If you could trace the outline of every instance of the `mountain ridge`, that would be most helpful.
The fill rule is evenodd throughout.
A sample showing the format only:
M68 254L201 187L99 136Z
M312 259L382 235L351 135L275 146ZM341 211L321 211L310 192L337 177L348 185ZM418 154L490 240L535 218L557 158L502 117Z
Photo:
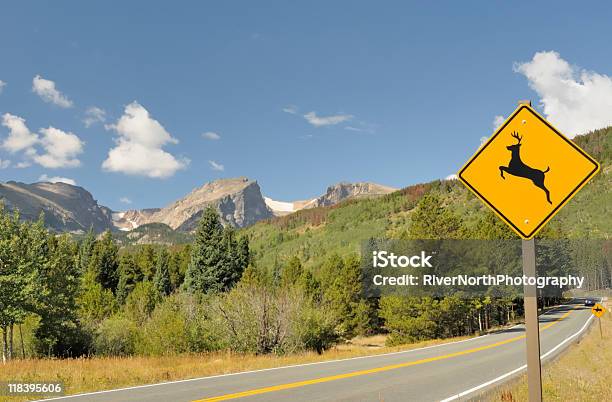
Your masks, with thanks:
M188 233L194 230L205 208L211 206L216 208L223 224L239 228L250 226L260 221L290 214L299 210L334 205L345 200L379 196L395 191L396 189L374 183L364 182L352 183L342 182L329 186L324 194L311 199L291 202L279 202L263 196L257 181L244 177L213 180L195 188L189 193L164 207L113 211L108 207L98 204L91 193L82 187L65 183L38 182L29 184L12 181L0 184L0 201L10 210L18 209L22 215L23 219L34 220L44 211L46 226L57 232L83 233L92 228L97 233L109 230L113 231L128 232L144 227L139 233L147 230L147 226L158 223L168 227L162 232L174 231ZM148 226L156 229L159 233L159 226Z

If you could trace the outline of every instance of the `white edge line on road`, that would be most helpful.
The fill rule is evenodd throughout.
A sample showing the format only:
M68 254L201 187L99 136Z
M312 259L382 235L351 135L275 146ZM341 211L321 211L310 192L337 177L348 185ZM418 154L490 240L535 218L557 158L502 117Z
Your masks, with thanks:
M487 337L491 334L483 335L466 339L438 344L415 349L371 355L340 359L331 360L284 366L274 367L262 369L231 373L180 380L149 384L99 391L84 393L70 395L38 400L32 402L39 402L55 400L60 400L91 395L101 394L121 391L144 388L195 381L211 379L223 377L257 373L276 370L291 368L348 361L394 355L403 354L449 345L457 344Z
M489 386L517 373L527 368L527 365L524 365L517 368L498 377L474 387L442 400L441 402L448 402L453 401L466 396L474 392ZM593 318L592 314L587 320L580 330L566 338L552 349L546 353L540 356L541 360L545 359L565 344L581 334L588 326Z
M276 367L254 370L195 378L142 385L106 390L69 395L33 401L38 402L56 400L61 400L85 396L116 392L137 389L188 382L211 379L223 377L257 373L276 370L291 368L348 361L394 355L404 354L439 347L471 341L484 338L492 334L505 332L502 330L496 332L458 341L455 341L413 349L402 351L348 358L323 361ZM548 314L558 309L570 305L561 305L542 314ZM514 327L522 325L520 324Z

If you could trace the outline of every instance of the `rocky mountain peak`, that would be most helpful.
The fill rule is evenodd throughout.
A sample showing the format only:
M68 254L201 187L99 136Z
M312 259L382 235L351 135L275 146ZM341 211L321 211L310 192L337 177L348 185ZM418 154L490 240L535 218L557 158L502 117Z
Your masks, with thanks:
M396 191L398 189L374 183L366 182L348 183L350 182L341 182L328 187L325 194L319 197L307 205L305 208L309 208L334 205L346 199L353 198L360 198L380 196Z
M128 211L120 218L130 221L132 228L149 223L163 223L174 229L182 231L193 231L205 208L211 205L216 208L224 224L236 227L243 227L273 216L271 211L266 205L257 182L244 177L223 179L209 182L200 187L193 189L189 194L165 207L158 210L148 210L151 212L142 212Z

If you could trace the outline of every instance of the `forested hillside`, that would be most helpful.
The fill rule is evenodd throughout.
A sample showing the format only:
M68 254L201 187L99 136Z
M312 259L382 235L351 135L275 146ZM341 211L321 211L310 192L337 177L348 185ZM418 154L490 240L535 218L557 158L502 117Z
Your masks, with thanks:
M303 210L284 217L264 221L244 230L250 239L255 261L263 266L273 267L296 255L309 267L320 265L329 254L336 253L344 256L359 252L360 242L369 238L405 238L410 227L414 208L426 193L438 196L441 205L448 213L457 216L465 230L465 237L477 238L489 236L478 229L482 218L492 213L457 180L450 180L414 185L380 198L348 201L335 206ZM609 238L612 233L612 181L610 177L612 157L612 127L576 137L574 141L597 160L602 166L601 171L551 222L550 226L569 238ZM501 231L513 236L509 229L502 227Z

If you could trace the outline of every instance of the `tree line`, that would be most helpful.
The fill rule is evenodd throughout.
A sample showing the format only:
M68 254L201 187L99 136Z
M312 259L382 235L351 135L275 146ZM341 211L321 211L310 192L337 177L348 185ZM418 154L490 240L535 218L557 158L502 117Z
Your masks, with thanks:
M393 345L420 340L473 334L512 322L522 315L521 294L509 294L505 296L416 298L395 296L365 297L362 291L360 256L330 254L320 266L309 268L296 256L279 256L272 266L260 265L252 254L247 237L229 227L223 227L214 208L206 208L198 225L192 244L181 246L141 246L120 248L109 231L97 238L92 231L78 241L66 234L58 235L44 229L43 216L36 222L21 221L18 214L0 208L0 322L3 361L18 357L52 356L65 357L100 355L156 355L227 350L246 353L289 353L306 350L320 351L358 335L388 333L387 343ZM441 197L430 191L424 194L410 215L410 223L398 236L407 239L475 238L482 239L507 239L514 235L488 211L476 216L478 223L467 225L463 218L445 207ZM538 248L538 264L551 273L573 272L586 274L593 285L610 285L609 247L607 257L590 242L578 247L564 243L564 234L558 226L549 225L541 237L555 240ZM558 300L542 298L542 305Z

